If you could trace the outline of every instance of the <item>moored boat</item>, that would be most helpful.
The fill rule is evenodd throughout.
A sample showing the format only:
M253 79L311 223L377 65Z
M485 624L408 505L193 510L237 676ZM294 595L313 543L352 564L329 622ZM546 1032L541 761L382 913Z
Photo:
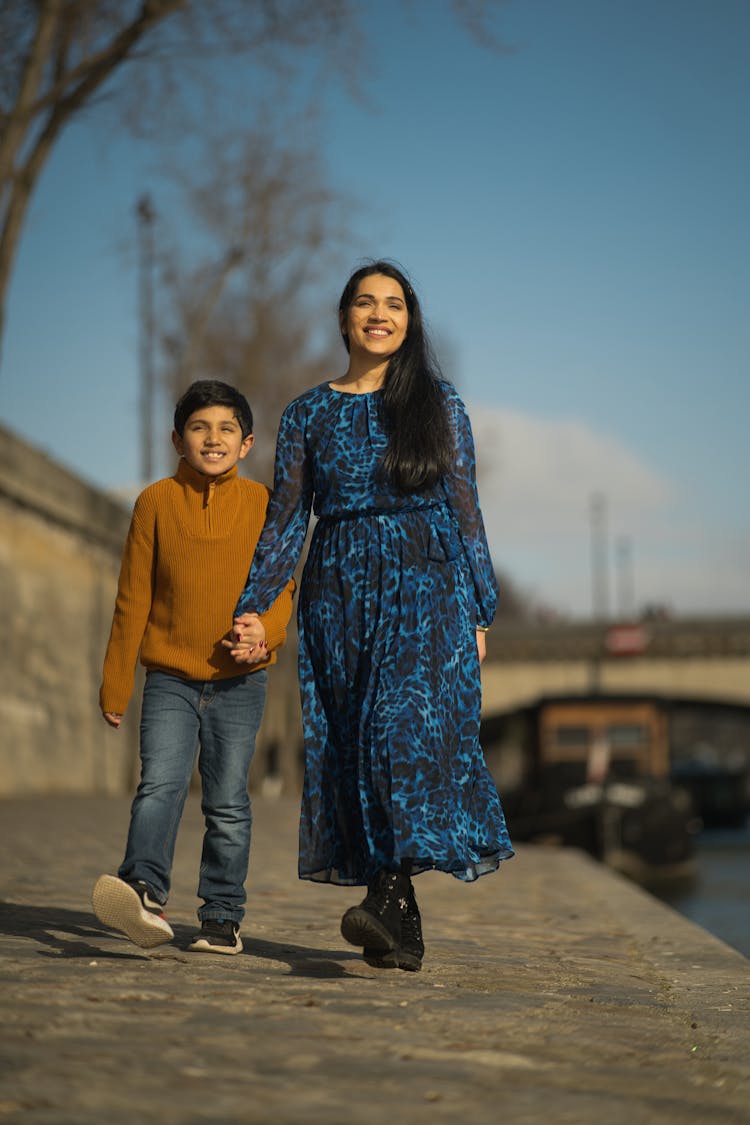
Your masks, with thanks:
M692 842L699 825L688 792L671 780L667 717L657 701L644 698L594 695L586 697L546 698L527 709L515 728L524 741L516 784L509 786L502 774L502 747L486 746L488 764L497 778L513 839L552 842L581 848L620 872L645 885L660 881L690 878L694 871Z

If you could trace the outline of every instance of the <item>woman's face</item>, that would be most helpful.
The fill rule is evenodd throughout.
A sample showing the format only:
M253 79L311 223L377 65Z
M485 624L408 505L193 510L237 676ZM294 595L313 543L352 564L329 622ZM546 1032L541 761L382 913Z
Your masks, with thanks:
M408 326L408 313L403 289L397 280L381 274L372 274L360 280L349 308L341 316L341 330L348 338L350 356L357 353L389 359L403 344Z

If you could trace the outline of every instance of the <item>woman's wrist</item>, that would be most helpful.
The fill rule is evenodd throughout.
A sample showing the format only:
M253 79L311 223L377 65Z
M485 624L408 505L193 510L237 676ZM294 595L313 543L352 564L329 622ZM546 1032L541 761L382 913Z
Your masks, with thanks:
M487 633L489 629L489 626L479 624L475 624L475 631L483 633Z

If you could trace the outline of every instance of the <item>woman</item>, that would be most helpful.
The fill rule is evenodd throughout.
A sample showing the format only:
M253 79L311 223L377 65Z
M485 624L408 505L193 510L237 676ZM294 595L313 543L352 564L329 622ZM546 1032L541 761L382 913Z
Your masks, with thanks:
M497 590L476 492L472 435L464 407L454 388L437 376L416 296L402 271L380 260L353 273L338 306L340 330L350 358L345 375L302 394L283 411L277 443L274 491L247 583L237 607L235 658L241 661L257 637L257 621L291 577L305 541L312 506L317 520L299 590L299 663L306 759L300 827L299 877L369 887L365 901L344 913L341 932L373 965L419 970L424 950L412 876L432 867L471 881L513 855L497 793L485 764L479 742L480 690L479 667L496 604Z

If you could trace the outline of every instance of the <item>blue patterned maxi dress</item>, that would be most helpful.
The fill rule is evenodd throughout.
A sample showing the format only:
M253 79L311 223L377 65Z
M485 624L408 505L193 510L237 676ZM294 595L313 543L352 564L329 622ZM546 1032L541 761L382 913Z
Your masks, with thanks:
M381 868L396 869L403 858L413 860L412 874L434 867L471 881L513 855L499 799L479 744L480 681L475 624L490 624L495 610L497 590L476 491L473 437L463 403L451 385L443 384L455 441L455 464L452 473L431 490L403 496L383 481L380 466L388 442L379 411L382 392L352 393L336 391L325 383L299 396L283 412L277 443L274 487L265 524L236 613L265 611L291 576L303 549L312 506L317 519L299 589L299 671L306 759L300 827L299 877L345 884L366 884Z

